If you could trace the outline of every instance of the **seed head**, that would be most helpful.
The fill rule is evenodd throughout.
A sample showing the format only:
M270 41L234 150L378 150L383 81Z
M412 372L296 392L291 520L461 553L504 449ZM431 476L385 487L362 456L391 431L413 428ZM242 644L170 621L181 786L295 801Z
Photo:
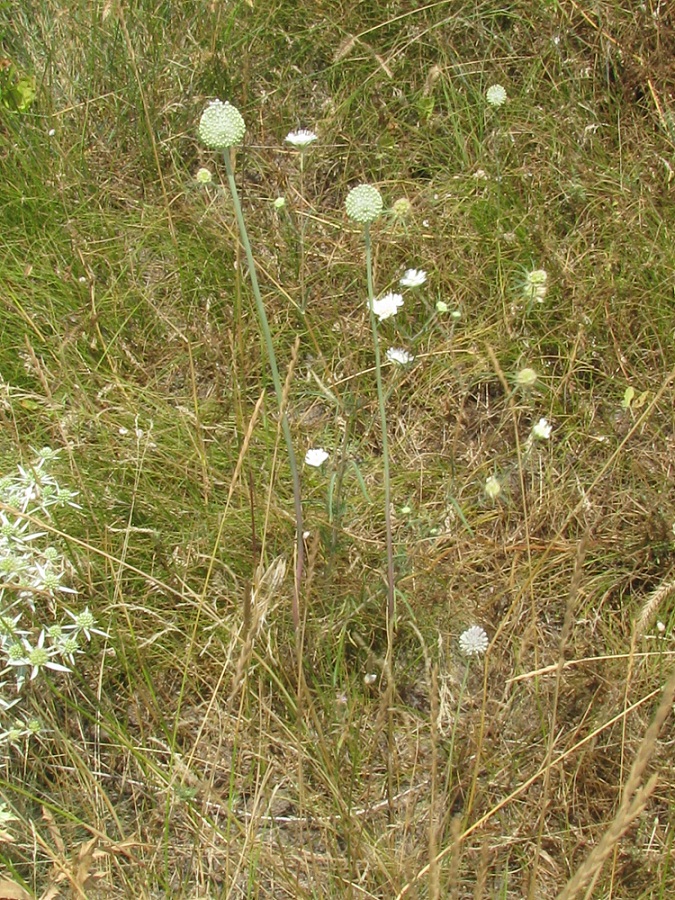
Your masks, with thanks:
M217 99L209 103L202 114L198 131L200 140L209 148L217 150L223 150L239 143L243 140L246 129L245 123L238 109L228 102L222 102Z
M347 215L352 219L362 224L366 224L378 218L382 211L383 207L383 200L379 191L371 185L366 184L362 184L349 191L346 200L346 207Z

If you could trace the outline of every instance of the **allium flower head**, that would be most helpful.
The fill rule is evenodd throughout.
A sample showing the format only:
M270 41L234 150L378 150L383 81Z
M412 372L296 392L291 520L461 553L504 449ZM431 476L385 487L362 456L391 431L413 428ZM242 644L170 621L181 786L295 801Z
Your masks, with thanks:
M495 108L498 108L504 105L507 100L507 92L501 84L493 84L487 89L486 98L489 105Z
M400 281L401 286L406 287L413 288L423 285L427 280L427 276L425 270L407 269Z
M241 142L246 130L245 122L239 110L228 102L222 102L217 99L210 102L205 109L201 117L198 132L200 140L209 148L217 150L223 150Z
M520 370L516 375L516 384L521 387L528 388L533 387L537 380L537 373L531 368L527 367Z
M310 130L302 129L300 130L291 132L286 136L285 141L298 149L302 150L318 139L316 134Z
M348 216L359 223L366 224L378 218L382 212L383 206L383 200L379 191L371 185L367 184L362 184L350 190L346 199L346 211Z
M532 438L540 440L547 440L551 437L552 427L546 418L542 418L532 427Z
M372 305L373 313L382 321L395 315L400 307L403 305L403 296L397 293L389 292L381 298L373 300Z
M487 478L485 482L484 489L486 495L490 500L494 500L501 494L502 488L500 483L496 476L492 475Z
M329 454L322 448L311 448L306 452L305 459L306 464L313 467L319 467L329 458Z
M386 355L387 359L391 362L403 365L413 362L414 356L404 349L392 347L387 350Z
M489 642L487 634L483 628L479 626L472 626L466 630L460 635L459 642L460 649L463 654L467 656L481 656L487 649Z
M213 178L212 174L210 170L204 167L198 169L195 176L195 180L200 184L208 184L212 182Z

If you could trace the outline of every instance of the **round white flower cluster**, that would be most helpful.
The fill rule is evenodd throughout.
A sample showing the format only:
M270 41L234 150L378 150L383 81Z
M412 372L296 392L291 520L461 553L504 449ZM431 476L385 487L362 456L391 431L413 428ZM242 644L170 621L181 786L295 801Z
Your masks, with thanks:
M473 625L460 635L459 642L460 649L463 654L467 656L478 656L483 654L487 649L489 644L489 640L486 632L482 627Z
M366 224L378 218L382 212L383 206L383 200L379 191L371 185L366 184L362 184L350 190L346 199L346 211L348 216L352 219L362 224Z
M493 84L487 89L486 98L489 105L495 108L499 108L505 104L507 100L507 92L501 84Z
M228 102L223 102L217 99L209 103L202 114L198 131L200 140L208 147L215 150L223 150L241 142L245 134L246 128L244 120L239 110Z

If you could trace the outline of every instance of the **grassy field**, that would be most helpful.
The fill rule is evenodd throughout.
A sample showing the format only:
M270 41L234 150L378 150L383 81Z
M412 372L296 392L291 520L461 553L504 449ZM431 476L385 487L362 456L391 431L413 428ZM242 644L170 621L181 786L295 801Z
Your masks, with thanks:
M664 898L675 896L675 792L672 727L675 571L675 15L667 2L600 0L383 2L12 1L0 3L0 579L0 647L7 664L0 693L0 898L104 898ZM214 97L240 109L248 132L231 157L284 389L280 413L222 157L198 141L199 117ZM371 227L374 293L401 292L403 308L377 326L380 366L371 330L363 228L346 216L345 197L360 182L378 187L386 209ZM305 561L298 581L293 481L282 425L286 415L300 469ZM487 632L488 651L466 656L458 638L475 625ZM284 139L295 128L313 129L319 138L301 153ZM426 283L402 290L398 281L409 268L425 270ZM401 366L385 357L393 346L415 357ZM319 467L302 463L308 449L329 454ZM388 444L384 443L376 376L381 378ZM506 89L502 106L487 101L493 85Z

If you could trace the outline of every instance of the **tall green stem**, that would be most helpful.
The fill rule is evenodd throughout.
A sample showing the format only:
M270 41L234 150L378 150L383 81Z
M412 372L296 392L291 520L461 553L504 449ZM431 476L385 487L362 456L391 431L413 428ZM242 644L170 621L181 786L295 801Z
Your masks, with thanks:
M274 347L267 317L259 286L256 267L239 199L230 156L230 150L226 149L223 153L229 186L232 197L242 244L246 254L251 284L256 304L259 321L265 343L281 418L281 425L286 444L289 464L292 476L296 525L296 537L297 547L293 607L292 612L296 636L299 632L300 620L300 587L304 565L303 517L300 478L287 416L284 407L283 387L278 369Z
M381 360L376 317L373 310L374 296L372 270L372 250L369 224L365 223L364 230L370 319L375 353L375 369L381 430L385 500L384 498L385 513L388 597L386 611L387 641L387 657L390 668L392 663L393 641L393 632L395 613L395 584L393 550L393 539L391 517L391 490L385 397L382 379Z

